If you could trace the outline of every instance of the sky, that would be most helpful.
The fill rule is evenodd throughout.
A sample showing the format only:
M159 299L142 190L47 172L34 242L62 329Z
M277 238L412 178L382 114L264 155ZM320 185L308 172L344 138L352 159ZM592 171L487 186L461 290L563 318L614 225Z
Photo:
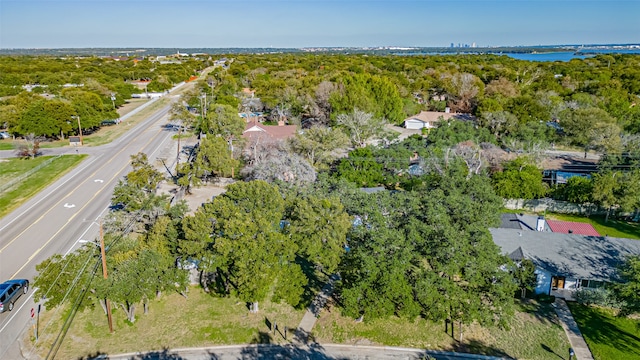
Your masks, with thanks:
M88 48L237 48L366 47L390 46L407 47L449 47L451 43L484 46L531 46L538 45L640 43L640 0L617 1L561 0L477 0L467 1L439 0L386 1L380 0L199 0L0 0L0 48Z

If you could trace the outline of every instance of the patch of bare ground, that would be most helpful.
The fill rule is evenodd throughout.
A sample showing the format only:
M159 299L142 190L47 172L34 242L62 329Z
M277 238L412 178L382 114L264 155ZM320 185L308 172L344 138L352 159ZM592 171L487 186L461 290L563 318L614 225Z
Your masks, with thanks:
M191 215L204 203L225 192L227 183L216 182L216 183L209 184L191 189L189 194L182 195L180 198L186 201L189 208L188 214ZM165 182L160 185L158 192L161 194L169 194L171 197L178 196L178 186L174 184Z

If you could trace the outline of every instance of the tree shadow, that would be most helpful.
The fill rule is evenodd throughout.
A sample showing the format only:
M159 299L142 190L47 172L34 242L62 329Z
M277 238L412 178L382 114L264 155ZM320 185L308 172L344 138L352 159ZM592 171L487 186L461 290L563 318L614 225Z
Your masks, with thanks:
M554 352L550 347L545 344L541 344L542 349L548 352L557 356L558 358L563 359L564 359L564 357Z
M100 351L96 351L95 353L80 357L76 358L76 360L92 360L103 359L107 359L108 354Z
M449 350L455 352L486 355L500 357L508 359L516 359L507 354L504 350L488 345L482 341L476 340L469 340L462 343L454 343Z
M132 360L187 360L177 353L172 352L166 348L160 351L154 351L143 354L138 354L128 359ZM219 358L214 354L212 354L216 357L211 357L212 360Z
M539 322L546 324L551 324L560 325L559 320L552 304L548 303L541 302L533 299L521 299L520 302L520 307L522 310L524 312L535 317Z
M259 342L267 338L270 338L270 334L260 333L252 340L252 344L242 348L240 359L246 360L261 359L302 359L325 360L333 359L338 360L346 360L347 358L334 357L327 354L324 348L320 345L316 343L311 343L306 346L302 347L293 344L281 345L265 343Z
M312 263L305 259L298 257L297 256L296 261L309 281L305 287L299 303L295 308L303 309L309 306L315 298L316 294L321 290L324 284L328 279L328 277L318 271Z
M606 344L610 347L617 349L620 352L632 357L640 358L640 332L636 326L635 333L629 332L603 314L600 314L597 309L582 305L571 303L570 308L571 312L578 325L581 332L587 339L597 344Z

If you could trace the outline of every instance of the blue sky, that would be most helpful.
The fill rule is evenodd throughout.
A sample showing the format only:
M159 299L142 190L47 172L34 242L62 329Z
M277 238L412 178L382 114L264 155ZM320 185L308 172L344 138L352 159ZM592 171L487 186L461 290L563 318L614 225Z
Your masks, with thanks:
M461 1L439 0L388 1L376 0L363 1L347 0L254 0L250 1L212 0L207 1L169 0L0 0L0 48L160 47L165 48L275 47L390 46L448 46L452 43L475 44L484 46L627 43L640 43L640 0L624 1L544 0Z

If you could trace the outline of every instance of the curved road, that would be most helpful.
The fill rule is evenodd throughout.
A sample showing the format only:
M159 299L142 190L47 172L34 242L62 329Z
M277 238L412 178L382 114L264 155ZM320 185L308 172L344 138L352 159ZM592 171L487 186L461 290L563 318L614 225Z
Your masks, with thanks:
M66 254L81 245L80 240L94 240L99 234L99 220L108 210L113 189L119 180L130 171L130 155L142 152L146 153L152 163L160 151L171 145L173 133L162 126L168 121L169 104L134 127L121 137L108 145L92 148L81 148L77 151L91 155L74 169L16 210L0 220L0 281L18 278L32 279L36 274L35 265L57 253ZM21 357L17 341L30 325L30 313L32 308L38 308L33 299L33 291L30 290L26 296L22 296L17 302L13 311L0 314L0 359L17 359ZM75 149L64 149L46 150L45 154L62 152L75 153Z

